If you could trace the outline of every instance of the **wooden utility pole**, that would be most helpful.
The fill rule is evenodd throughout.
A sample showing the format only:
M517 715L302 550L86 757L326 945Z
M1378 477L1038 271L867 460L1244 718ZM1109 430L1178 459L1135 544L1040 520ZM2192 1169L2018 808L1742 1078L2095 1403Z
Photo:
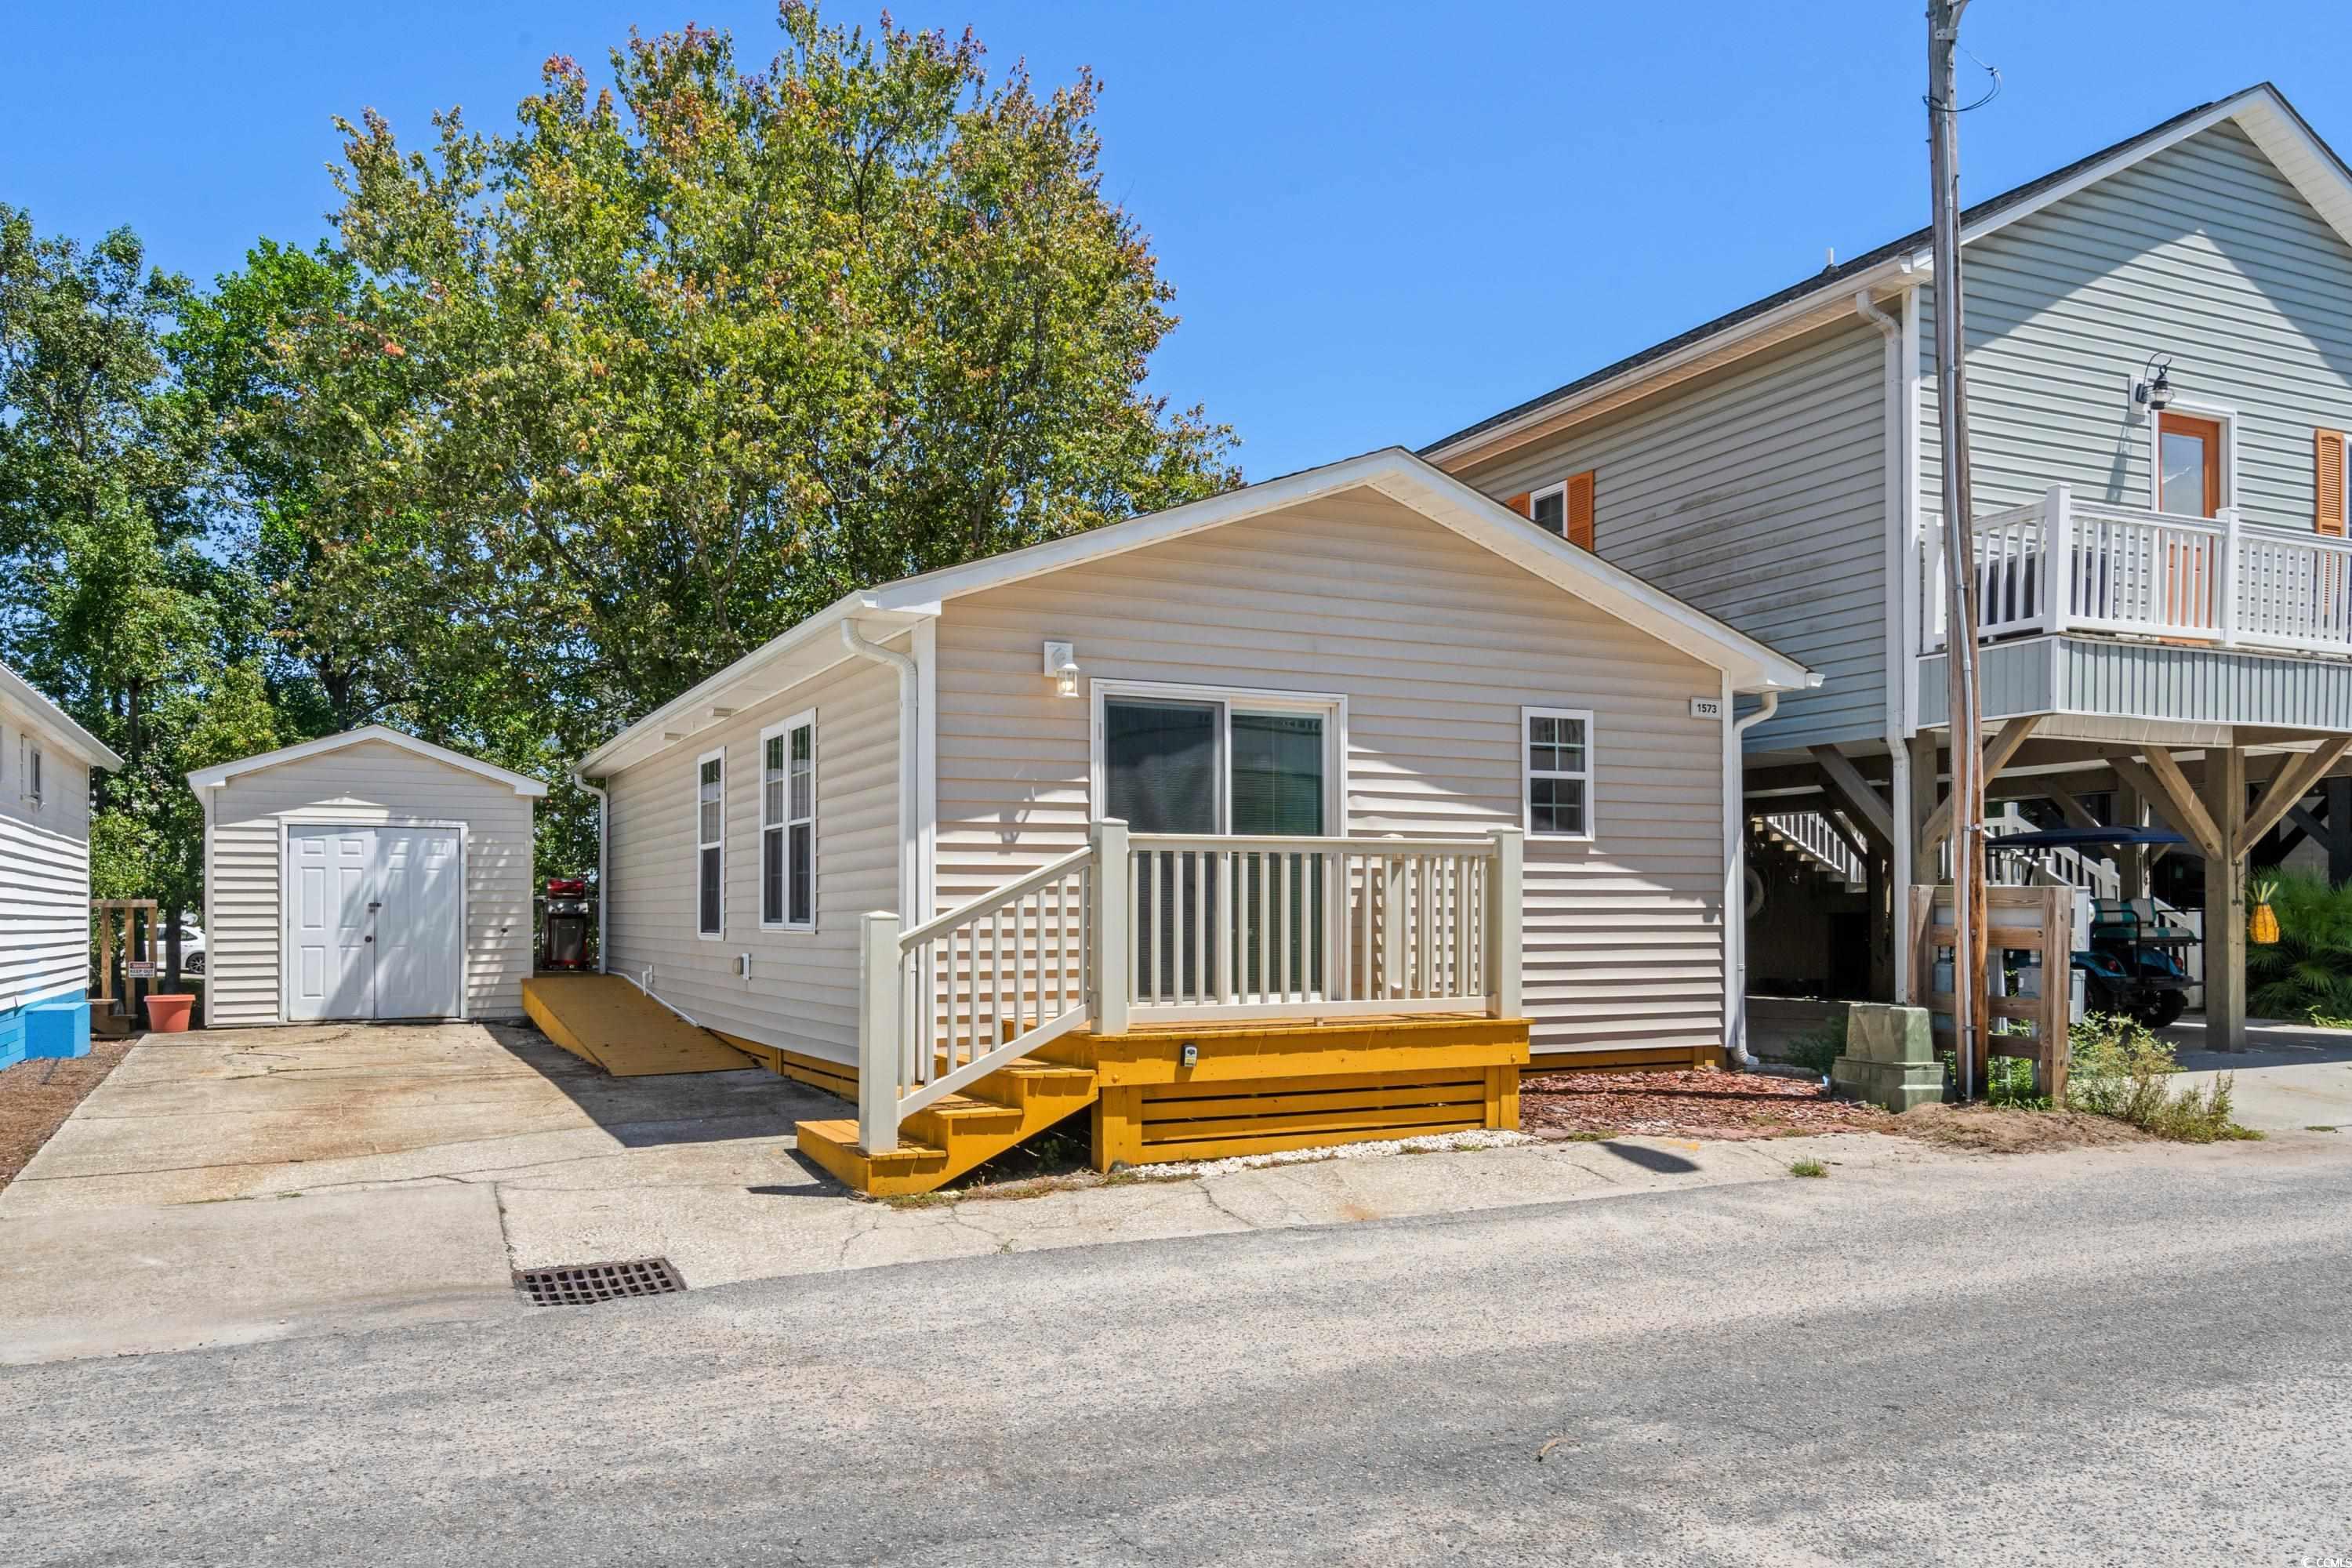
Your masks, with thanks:
M1954 54L1961 16L1969 0L1928 0L1929 60L1927 103L1930 143L1936 346L1948 605L1948 740L1953 811L1950 838L1955 906L1953 1022L1959 1087L1965 1099L1975 1094L1977 1063L1982 1059L1988 933L1985 909L1983 807L1972 510L1966 405Z

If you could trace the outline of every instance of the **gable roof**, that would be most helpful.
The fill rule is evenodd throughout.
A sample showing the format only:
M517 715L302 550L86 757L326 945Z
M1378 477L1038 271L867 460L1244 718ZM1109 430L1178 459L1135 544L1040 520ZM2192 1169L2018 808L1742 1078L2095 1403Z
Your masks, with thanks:
M509 785L517 795L543 798L549 789L545 783L381 724L373 724L189 773L187 781L198 792L220 786L236 776L369 742L383 742L441 763Z
M1820 684L1817 673L1612 563L1553 535L1401 447L1391 447L1113 524L848 595L639 720L581 760L574 772L591 776L629 765L716 721L711 710L747 707L848 657L833 627L853 618L889 635L938 616L946 601L1201 532L1350 489L1370 488L1569 593L1727 673L1738 692L1801 689Z
M1820 326L1830 315L1846 313L1853 295L1929 274L1933 229L1921 228L1422 447L1421 455L1437 463L1456 464L1541 432L1538 428L1597 403L1612 407L1627 394L1678 369L1692 374ZM1962 210L1962 244L1981 237L2225 121L2234 121L2332 226L2352 244L2352 171L2273 86L2265 82L2192 109L2032 181Z
M125 765L122 758L71 718L60 707L4 664L0 664L0 700L22 712L26 725L40 732L47 742L89 765L116 771Z

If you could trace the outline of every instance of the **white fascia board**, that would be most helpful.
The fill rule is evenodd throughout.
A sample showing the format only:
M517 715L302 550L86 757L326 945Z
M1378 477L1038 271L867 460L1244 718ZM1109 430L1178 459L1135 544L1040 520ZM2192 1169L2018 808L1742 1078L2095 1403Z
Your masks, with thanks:
M914 615L937 615L941 601L1018 583L1078 564L1167 542L1372 483L1400 462L1419 462L1403 447L1391 447L1208 497L1193 502L876 588L867 595L868 607Z
M2117 153L2056 185L1979 218L1961 230L1964 246L2001 229L2232 118L2344 239L2352 245L2352 176L2275 90L2264 84L2233 95L2160 136ZM1901 288L1932 274L1932 250L1925 247L1820 290L1813 290L1577 393L1528 411L1517 419L1431 450L1429 457L1441 462L1507 442L1519 433L1573 414L1578 409L1752 340L1765 338L1862 289Z
M114 771L125 766L124 760L71 718L61 708L8 668L0 663L0 697L17 715L18 726L37 731L48 744L90 766Z
M1824 321L1849 314L1851 293L1864 289L1875 290L1903 286L1910 268L1910 258L1898 257L1841 280L1835 287L1808 291L1771 310L1730 324L1720 331L1559 399L1540 405L1507 423L1455 440L1425 454L1429 459L1442 464L1486 447L1503 445L1529 428L1552 422L1593 403L1622 395L1627 389L1690 365L1693 362L1713 358L1752 338L1777 340L1790 327L1820 315Z
M574 763L570 772L581 777L608 776L675 745L688 745L699 731L723 720L711 709L749 707L774 693L765 689L761 678L790 660L793 672L775 687L776 691L810 679L848 658L832 628L845 619L877 621L877 640L886 640L919 621L939 615L938 602L881 605L877 596L894 584L881 589L849 594L718 671L623 730ZM811 650L814 659L792 657ZM666 738L674 730L680 738Z
M505 784L520 797L544 798L549 789L544 782L428 742L384 725L374 724L189 773L186 782L201 796L206 789L217 788L237 776L368 742L381 742L455 768Z

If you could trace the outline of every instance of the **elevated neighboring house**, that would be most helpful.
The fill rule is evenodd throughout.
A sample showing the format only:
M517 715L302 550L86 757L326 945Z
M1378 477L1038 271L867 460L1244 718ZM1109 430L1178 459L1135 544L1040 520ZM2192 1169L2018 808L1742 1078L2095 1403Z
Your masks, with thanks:
M779 1070L859 1097L859 1121L803 1125L801 1148L870 1191L917 1190L1089 1103L1098 1162L1179 1157L1516 1121L1517 1069L1529 1060L1684 1064L1717 1056L1733 1003L1725 898L1738 827L1734 696L1804 689L1810 671L1629 573L1543 533L1402 449L1390 449L844 599L634 724L577 764L605 787L605 964Z
M83 1056L89 1049L90 770L121 768L122 760L8 668L0 665L0 1068L26 1058Z
M2341 763L2352 733L2352 542L2347 542L2347 437L2352 407L2352 173L2267 83L2191 110L1964 213L1965 315L1986 733L1995 797L2038 799L2076 826L2157 813L2206 859L2208 1013L2222 1043L2242 1037L2243 867L2249 847ZM1746 794L1763 844L1852 888L1853 939L1780 883L1763 892L1758 949L1796 932L1773 963L1863 961L1843 977L1819 967L1804 980L1885 995L1906 985L1911 958L1892 912L1906 884L1936 880L1948 816L1937 805L1948 767L1930 237L1923 229L1435 442L1423 456L1520 513L1824 673L1819 690L1793 693L1745 737ZM2135 894L2145 871L2136 852L2068 871L2110 893Z

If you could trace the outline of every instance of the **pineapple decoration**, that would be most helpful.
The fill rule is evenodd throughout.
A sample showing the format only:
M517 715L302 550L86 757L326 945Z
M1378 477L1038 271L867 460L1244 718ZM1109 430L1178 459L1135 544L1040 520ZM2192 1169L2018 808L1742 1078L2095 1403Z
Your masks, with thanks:
M2249 921L2249 939L2256 945L2274 945L2281 940L2281 926L2271 903L2279 886L2277 877L2261 877L2253 879L2249 889L2252 904Z

